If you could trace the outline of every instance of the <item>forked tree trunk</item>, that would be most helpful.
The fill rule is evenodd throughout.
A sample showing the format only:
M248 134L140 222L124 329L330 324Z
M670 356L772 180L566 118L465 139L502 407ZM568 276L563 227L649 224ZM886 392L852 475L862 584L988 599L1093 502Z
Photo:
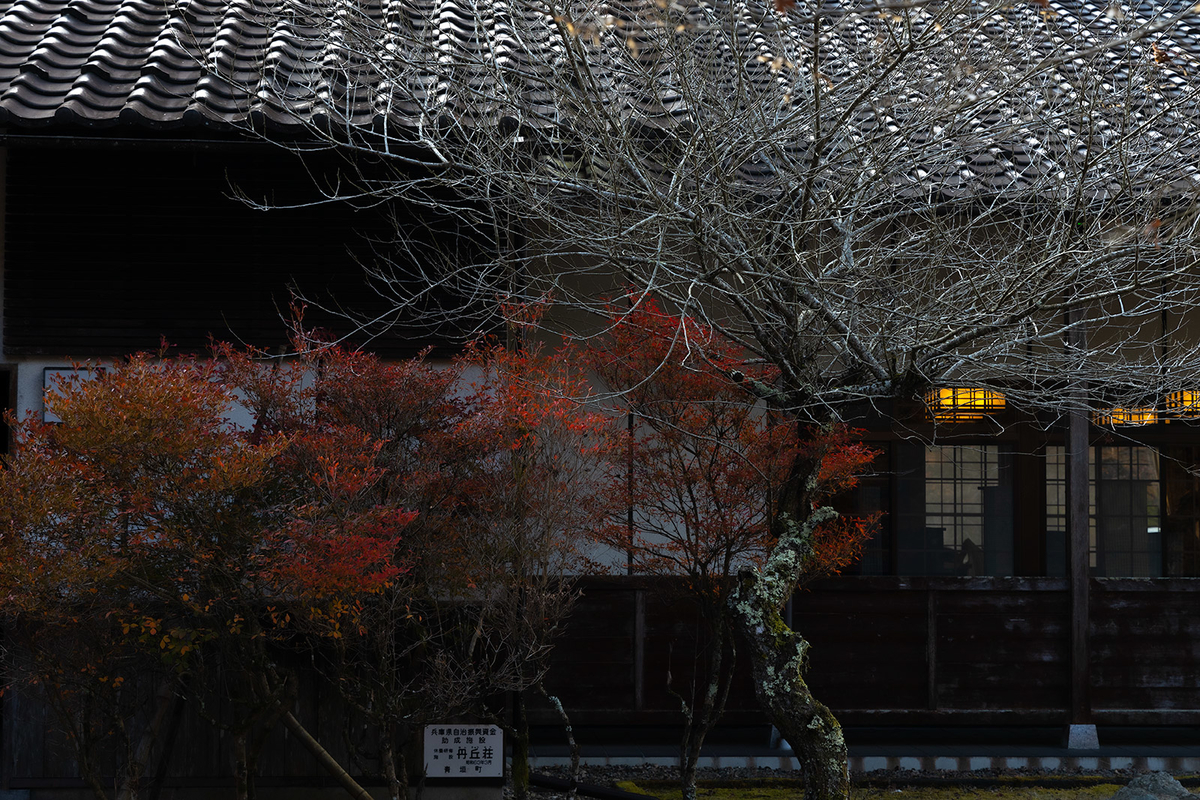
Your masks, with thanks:
M152 748L159 739L165 722L175 703L175 682L168 678L161 681L156 692L156 710L150 722L144 730L126 771L126 775L122 785L116 796L116 800L137 800L141 790L142 781L148 766Z
M783 519L778 542L760 571L742 571L730 599L730 611L734 626L746 643L746 651L751 662L757 699L775 725L792 746L803 772L806 800L843 800L848 797L849 785L847 750L840 725L828 708L813 697L803 678L808 642L786 625L779 611L796 586L810 553L812 532L819 523L837 516L832 509L822 508L814 511L801 523Z
M697 800L696 780L698 763L706 737L723 715L732 679L736 650L729 639L731 633L726 616L718 605L708 617L712 621L708 626L711 632L711 638L707 643L708 659L705 689L693 706L689 706L682 694L670 691L680 699L685 716L684 734L681 741L680 760L680 780L683 800Z

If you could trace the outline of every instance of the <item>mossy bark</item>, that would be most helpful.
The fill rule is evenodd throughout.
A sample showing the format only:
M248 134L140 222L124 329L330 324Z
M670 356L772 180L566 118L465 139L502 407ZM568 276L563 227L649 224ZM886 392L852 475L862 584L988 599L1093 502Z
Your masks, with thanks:
M811 533L819 523L836 516L832 509L822 508L814 511L800 524L786 518L780 526L780 537L761 570L743 571L730 598L731 620L745 644L752 668L756 694L762 708L791 745L803 771L806 800L844 800L849 792L847 749L840 725L828 708L814 698L803 677L809 643L785 624L779 611L797 585L810 553Z
M575 738L570 719L558 697L548 694L543 685L539 683L537 688L556 710L563 722L570 753L570 768L569 775L570 785L567 796L572 799L576 797L581 753L580 748Z

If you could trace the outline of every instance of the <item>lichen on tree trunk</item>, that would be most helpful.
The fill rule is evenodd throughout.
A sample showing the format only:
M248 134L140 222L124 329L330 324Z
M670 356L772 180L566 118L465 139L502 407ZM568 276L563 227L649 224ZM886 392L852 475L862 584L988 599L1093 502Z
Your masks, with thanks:
M804 679L808 642L784 623L780 610L797 585L811 552L812 533L818 524L837 516L831 508L814 509L801 523L787 517L781 521L779 539L761 569L742 571L730 599L731 618L745 645L752 668L756 694L762 708L791 745L803 771L806 800L832 800L846 798L849 792L847 751L841 727L829 709L814 698Z

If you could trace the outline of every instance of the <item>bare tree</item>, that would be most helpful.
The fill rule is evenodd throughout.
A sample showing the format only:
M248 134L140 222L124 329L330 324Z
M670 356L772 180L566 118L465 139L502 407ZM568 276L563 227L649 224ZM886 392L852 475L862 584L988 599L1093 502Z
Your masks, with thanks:
M1105 8L1068 1L890 0L862 4L748 0L676 0L469 2L277 0L262 7L264 65L248 103L288 118L347 153L356 179L332 194L395 198L453 220L456 237L426 237L411 218L399 227L392 261L373 270L379 287L414 319L490 324L500 304L554 298L547 323L587 327L586 312L602 312L604 297L629 286L717 329L781 373L774 385L742 384L802 424L825 426L856 408L946 385L1001 389L1012 403L1062 413L1085 411L1084 385L1110 406L1129 406L1200 385L1200 356L1184 343L1200 288L1197 273L1198 114L1190 0L1136 7L1114 0ZM777 612L810 556L810 531L829 510L811 511L812 460L798 463L780 496L776 546L762 571L745 575L734 602L761 672L760 699L801 756L811 798L846 795L845 747L836 721L808 692L799 673L806 642L781 626ZM217 74L237 84L247 74L197 31L194 52ZM460 240L490 241L486 256L464 259L449 249ZM703 346L681 332L674 358L703 357Z

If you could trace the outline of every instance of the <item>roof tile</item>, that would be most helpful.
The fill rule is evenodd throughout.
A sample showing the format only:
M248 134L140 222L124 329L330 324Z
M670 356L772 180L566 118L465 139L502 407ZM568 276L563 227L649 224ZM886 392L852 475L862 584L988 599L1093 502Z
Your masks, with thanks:
M333 0L326 0L330 14L303 14L287 0L0 0L0 124L11 127L136 125L152 128L265 124L291 132L313 120L368 126L417 126L446 112L472 124L496 124L502 114L495 104L481 100L496 88L483 63L507 64L522 76L513 86L546 116L579 113L540 85L567 53L558 24L529 2L494 0L352 0L373 27L356 31ZM1084 65L1067 58L1052 72L1038 77L1023 96L997 97L990 110L967 119L953 131L924 128L911 103L937 90L913 80L854 117L859 132L909 130L896 156L940 146L941 137L1009 127L1012 138L958 162L925 167L915 164L901 195L955 197L1001 189L1060 168L1055 164L1111 134L1101 113L1091 130L1030 131L1029 122L1081 102L1073 81ZM1189 94L1200 77L1200 23L1193 17L1147 41L1112 49L1107 79L1120 84L1130 79L1130 64L1154 60L1162 69L1148 92L1122 98L1125 110L1146 123L1145 145L1188 187L1198 181L1200 113ZM1008 58L1029 68L1045 58L1095 46L1122 30L1109 4L1085 0L1037 0L1004 7L981 25L973 42L981 58ZM605 101L643 121L647 128L692 124L696 111L673 78L670 59L653 39L631 33L620 56L634 55L632 64L598 48L595 76ZM843 21L823 31L821 49L841 55L830 60L824 80L837 81L861 68L880 29L875 15L847 12ZM737 76L764 90L786 85L789 68L776 62L768 32L745 23L737 28L751 57ZM396 32L408 25L408 36L420 36L464 57L419 71L385 75L376 66L404 42ZM736 94L722 38L699 35L691 68ZM637 19L638 0L611 0L609 25L628 25ZM765 158L738 165L740 177L751 183L769 180L774 166ZM931 52L927 76L954 77L960 64ZM1139 0L1120 12L1151 18L1165 11L1151 0ZM1031 47L1005 47L1016 36ZM808 147L799 139L789 147L799 153ZM762 0L710 0L714 2L766 2Z

